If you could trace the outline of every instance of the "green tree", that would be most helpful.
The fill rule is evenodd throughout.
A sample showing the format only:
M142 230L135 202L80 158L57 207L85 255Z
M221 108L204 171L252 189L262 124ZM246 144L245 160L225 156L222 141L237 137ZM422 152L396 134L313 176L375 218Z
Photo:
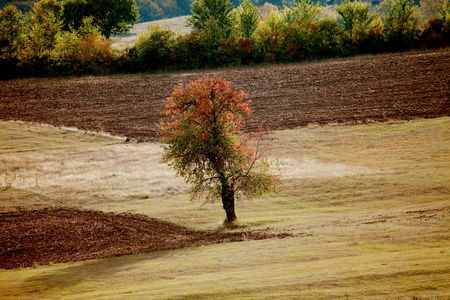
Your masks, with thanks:
M30 14L28 14L26 21L27 26L25 34L26 34L26 53L28 57L36 57L41 58L48 57L54 46L58 35L60 35L62 30L61 11L61 4L55 0L41 0L34 5Z
M31 11L33 6L36 2L37 1L29 0L0 0L0 8L3 8L7 6L8 5L12 5L16 6L16 8L24 14L29 12Z
M383 0L380 4L376 6L376 13L377 11L382 19L386 18L393 5L394 1L395 0Z
M77 30L82 24L83 17L87 17L89 13L90 14L87 0L67 0L63 2L63 12L62 16L64 29L66 31L71 31L71 29Z
M141 33L138 37L136 41L137 60L142 67L150 69L164 68L169 62L171 50L175 43L177 32L169 28L165 29L158 24L147 27L147 33Z
M314 21L322 10L323 9L318 3L314 4L311 0L302 0L296 3L292 8L284 8L282 11L283 18L286 23L290 24L296 21L304 23L310 23Z
M342 43L343 29L336 19L326 18L319 21L317 25L317 29L313 36L313 42L314 52L317 57L335 57L345 55L342 51Z
M144 22L156 20L161 19L163 19L165 15L164 11L160 8L158 4L153 1L149 0L136 0L139 9L140 19L140 21Z
M255 31L261 18L260 13L258 8L248 0L243 1L238 9L239 17L239 31L243 38L248 39L252 38Z
M192 27L196 31L213 34L214 39L227 38L232 34L234 25L234 18L232 13L234 9L232 3L228 0L195 0L191 6L191 16L186 18Z
M350 0L345 0L343 3L335 8L336 12L340 15L340 19L341 19L344 25L345 30L349 33L350 37L353 37L355 33L362 33L369 29L370 29L371 24L377 17L379 13L370 13L370 4L364 4L360 1L351 2Z
M259 61L269 62L271 63L280 61L280 53L284 52L285 48L283 44L285 37L286 31L288 26L279 15L278 11L272 10L262 23L260 23L257 29L255 36L255 58Z
M213 79L204 78L190 83L186 87L180 86L176 88L166 102L165 111L168 120L160 126L165 151L162 161L167 163L191 185L191 197L196 198L206 193L211 199L220 198L229 223L236 220L235 207L235 199L238 195L251 196L259 196L276 190L278 182L277 176L269 172L270 165L265 157L265 148L260 145L255 146L239 131L244 123L243 117L251 112L245 91L234 89L229 83L217 78Z
M385 20L383 31L388 45L389 50L394 50L394 51L406 49L412 47L417 40L420 32L418 22L414 16L415 7L413 0L395 0L391 9Z
M9 59L13 57L17 57L18 53L18 49L21 44L24 23L22 19L22 14L16 7L12 5L8 5L0 11L0 47L1 59Z
M99 26L103 35L108 39L111 35L122 34L128 32L138 20L139 14L137 10L137 6L135 0L66 0L63 5L63 13L64 27L67 31L71 28L77 29L81 26L83 18L88 17L92 17L95 25Z
M420 6L419 11L421 14L424 20L428 20L436 16L441 12L442 8L444 5L444 0L420 0Z
M450 21L450 0L444 0L443 4L441 8L440 12L437 17L444 22L446 22L448 26Z
M278 7L270 3L266 2L265 1L264 5L260 6L259 7L261 18L263 20L267 19L272 12L272 11L276 11L274 12L278 13L279 9Z
M51 57L56 63L61 65L68 64L72 72L84 72L89 67L94 67L99 63L110 60L112 57L112 51L110 45L101 34L99 27L93 24L92 17L87 17L82 20L82 25L77 29L73 29L70 31L65 31L57 37L54 49L51 54ZM73 70L77 68L79 70Z

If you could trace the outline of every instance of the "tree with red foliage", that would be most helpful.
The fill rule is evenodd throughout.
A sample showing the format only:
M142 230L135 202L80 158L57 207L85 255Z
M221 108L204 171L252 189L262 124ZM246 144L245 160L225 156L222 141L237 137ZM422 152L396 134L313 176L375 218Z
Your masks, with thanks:
M218 78L204 78L192 82L185 87L181 84L175 88L171 96L166 101L165 112L167 120L159 125L165 150L162 161L165 162L191 185L191 200L206 194L209 199L221 199L229 223L236 220L235 207L235 198L241 195L246 197L259 196L272 192L276 192L279 181L278 175L270 172L270 164L267 158L267 146L263 145L262 132L255 138L241 132L245 116L251 113L249 96L243 91L234 89L230 83Z

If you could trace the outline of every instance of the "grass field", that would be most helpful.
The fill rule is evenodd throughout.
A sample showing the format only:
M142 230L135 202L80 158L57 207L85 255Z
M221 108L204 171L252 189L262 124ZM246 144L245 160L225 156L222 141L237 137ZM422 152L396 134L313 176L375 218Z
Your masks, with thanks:
M238 230L269 227L273 232L291 232L294 237L196 247L119 257L14 270L0 270L0 299L96 299L263 299L267 298L302 299L450 299L450 117L434 119L349 126L314 126L272 133L273 157L279 160L284 180L279 193L266 198L240 201L237 206ZM162 152L158 143L127 143L123 140L105 135L7 122L0 123L0 154L0 208L10 210L17 206L33 207L59 205L118 212L136 212L198 229L223 230L224 212L219 203L188 202L187 188L180 178L175 178L172 171L158 162Z

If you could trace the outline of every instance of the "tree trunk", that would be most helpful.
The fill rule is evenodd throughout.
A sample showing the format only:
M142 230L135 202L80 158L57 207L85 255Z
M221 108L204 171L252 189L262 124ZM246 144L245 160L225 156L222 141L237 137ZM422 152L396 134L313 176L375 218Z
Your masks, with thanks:
M226 213L227 219L229 223L233 222L237 220L235 212L235 207L234 190L233 186L230 186L226 184L222 186L222 199L223 207Z

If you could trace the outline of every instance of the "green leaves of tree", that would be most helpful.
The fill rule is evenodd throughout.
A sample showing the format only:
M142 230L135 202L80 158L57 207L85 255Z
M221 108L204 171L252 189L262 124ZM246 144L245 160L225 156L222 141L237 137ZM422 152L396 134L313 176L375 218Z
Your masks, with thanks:
M227 38L232 34L234 20L232 14L234 7L232 3L228 0L197 0L192 3L191 8L192 16L185 18L191 25L193 29L201 33L208 33L212 40L216 40L220 38Z
M258 8L248 0L243 1L238 9L239 19L239 30L243 38L248 39L252 37L258 26L260 19L260 13Z
M63 17L65 29L68 30L72 27L78 29L81 25L82 19L85 17L92 17L94 24L99 26L103 35L108 38L112 35L127 33L137 21L139 16L135 0L66 0L64 3Z
M7 5L4 9L0 10L0 53L2 53L2 59L9 59L17 56L18 48L21 45L20 40L22 38L23 28L23 24L22 15L15 6L11 5Z
M336 12L339 14L341 19L344 24L345 30L350 33L350 36L354 36L354 32L363 32L370 28L371 23L378 17L378 13L370 13L370 4L364 4L360 1L356 1L352 2L349 0L345 0L343 3L335 8Z
M391 49L401 50L412 47L416 42L420 32L417 20L414 15L415 8L413 0L395 0L391 9L390 10L388 15L385 20L383 31L386 38Z

